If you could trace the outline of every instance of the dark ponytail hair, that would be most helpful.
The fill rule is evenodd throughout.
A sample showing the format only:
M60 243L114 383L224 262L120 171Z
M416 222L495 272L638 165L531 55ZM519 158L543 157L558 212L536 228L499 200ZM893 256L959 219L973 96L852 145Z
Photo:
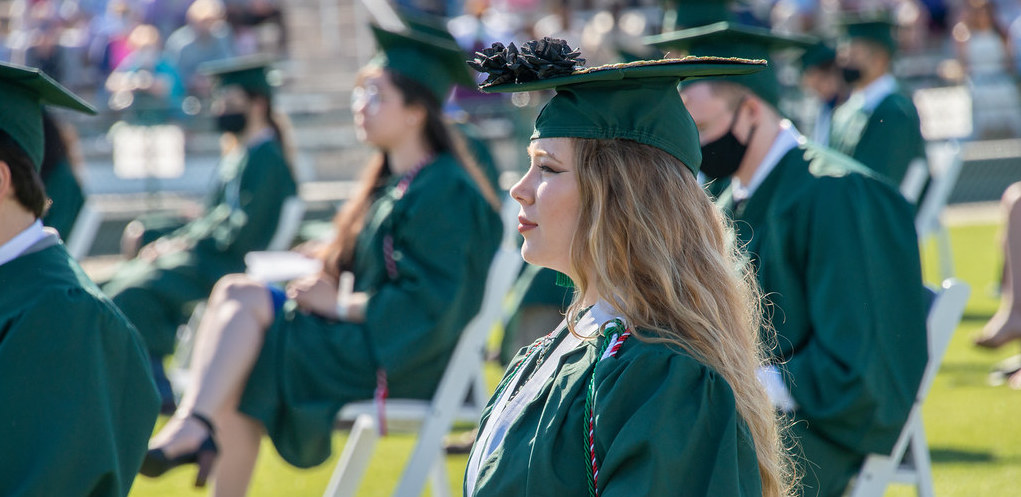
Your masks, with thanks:
M425 110L426 116L423 131L426 143L433 154L451 153L474 181L479 191L495 211L500 209L500 202L496 192L468 149L462 136L448 125L443 115L441 102L422 84L409 77L388 70L384 70L397 90L401 93L404 107L419 105ZM368 164L354 194L338 212L334 219L336 236L324 249L321 257L324 261L324 270L328 274L337 278L341 271L351 266L355 242L364 224L364 218L373 199L374 192L385 183L391 173L385 155L377 154Z
M264 117L269 126L274 132L276 138L282 149L289 168L292 168L293 175L293 151L291 137L289 132L289 128L281 125L281 121L285 117L274 111L273 98L271 93L260 91L255 91L245 87L240 87L249 101L260 99L264 100L266 104Z

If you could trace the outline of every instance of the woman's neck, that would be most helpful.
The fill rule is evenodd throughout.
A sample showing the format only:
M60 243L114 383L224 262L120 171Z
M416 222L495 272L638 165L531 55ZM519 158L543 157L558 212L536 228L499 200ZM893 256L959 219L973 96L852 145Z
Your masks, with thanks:
M411 170L418 165L430 155L431 151L421 138L415 137L406 139L401 143L391 148L387 151L387 155L391 172L396 175L401 175Z

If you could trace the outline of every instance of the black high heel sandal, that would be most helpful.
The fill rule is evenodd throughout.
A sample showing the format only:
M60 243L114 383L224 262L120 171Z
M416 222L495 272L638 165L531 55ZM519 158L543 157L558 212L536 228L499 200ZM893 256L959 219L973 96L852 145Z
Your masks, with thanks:
M195 462L198 466L198 472L195 483L195 487L204 487L211 471L218 452L218 448L214 438L214 428L209 419L202 415L192 412L189 417L194 418L205 426L208 431L206 438L195 451L181 454L173 458L168 458L162 449L151 449L147 451L140 470L140 474L150 477L157 477L178 466Z

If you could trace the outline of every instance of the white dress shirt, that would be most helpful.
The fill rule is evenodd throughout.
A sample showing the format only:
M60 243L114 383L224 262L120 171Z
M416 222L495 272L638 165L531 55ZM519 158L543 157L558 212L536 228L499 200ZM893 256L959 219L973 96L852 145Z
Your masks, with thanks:
M43 229L42 221L37 219L34 223L7 242L0 246L0 266L17 258L27 249L48 235Z

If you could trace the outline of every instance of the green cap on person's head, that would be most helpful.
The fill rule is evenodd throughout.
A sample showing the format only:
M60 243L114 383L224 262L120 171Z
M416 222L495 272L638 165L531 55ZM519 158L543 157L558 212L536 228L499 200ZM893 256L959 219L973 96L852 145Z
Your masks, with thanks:
M836 60L836 50L829 44L821 40L806 49L799 59L802 70L821 67Z
M406 22L403 30L388 30L374 24L370 26L380 51L370 63L416 81L428 89L442 105L455 84L473 86L475 82L465 62L465 53L445 30L441 30L446 36L434 34L421 23Z
M5 132L22 148L37 170L41 167L45 143L42 117L43 105L58 106L93 115L97 112L92 106L41 71L35 68L0 62L0 121L0 130Z
M883 47L891 56L897 52L897 42L895 36L895 29L896 25L892 17L886 13L877 13L873 14L855 14L844 17L840 23L847 38L851 40L865 40Z
M664 6L664 18L662 24L662 32L666 33L681 29L709 24L717 22L733 20L733 15L729 8L730 0L663 0Z
M741 25L725 21L702 26L646 37L645 42L665 51L673 51L696 56L733 57L756 59L769 59L770 54L779 50L791 48L806 48L816 41L808 36L784 35L776 34L767 29ZM763 100L776 107L779 101L780 87L774 68L770 67L765 70L749 76L714 78L739 84L748 88Z
M271 68L275 58L268 55L255 54L216 60L204 63L199 66L199 72L212 77L216 80L217 86L224 87L236 85L254 93L264 95L271 95L276 82L271 76Z
M555 93L537 117L531 139L550 138L626 139L658 148L677 158L694 173L699 169L701 158L697 129L677 90L678 82L689 78L710 77L755 73L765 68L767 61L711 57L693 57L639 61L586 68L576 67L585 61L562 40L547 39L527 42L519 49L513 45L494 44L492 48L479 52L469 64L481 72L489 73L488 79L480 88L484 93L517 92L552 89Z

